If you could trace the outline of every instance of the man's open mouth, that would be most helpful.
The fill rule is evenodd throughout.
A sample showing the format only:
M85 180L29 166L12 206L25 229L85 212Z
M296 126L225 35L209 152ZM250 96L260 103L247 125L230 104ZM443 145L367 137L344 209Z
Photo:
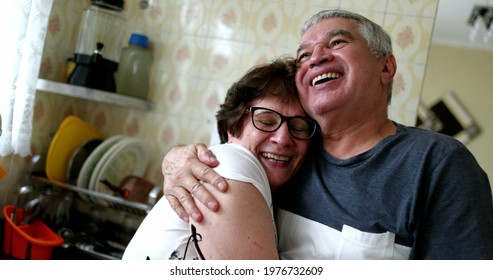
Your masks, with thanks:
M330 73L325 73L320 75L316 77L312 80L312 86L333 80L341 77L342 75L338 73L332 72L328 72Z

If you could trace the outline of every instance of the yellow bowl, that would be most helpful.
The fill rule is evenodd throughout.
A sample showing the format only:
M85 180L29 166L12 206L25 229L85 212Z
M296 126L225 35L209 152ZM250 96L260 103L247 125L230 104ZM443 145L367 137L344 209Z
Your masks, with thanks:
M82 145L91 139L98 138L103 139L103 133L77 117L73 116L68 116L62 122L50 144L47 156L46 167L46 174L48 179L63 182L68 182L67 171L70 159L72 155L80 145Z

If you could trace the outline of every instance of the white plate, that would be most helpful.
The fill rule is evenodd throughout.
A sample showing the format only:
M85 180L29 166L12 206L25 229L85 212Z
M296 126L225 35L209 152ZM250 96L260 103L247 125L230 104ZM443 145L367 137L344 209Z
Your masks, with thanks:
M103 156L96 166L90 180L89 189L95 191L108 194L113 194L113 191L99 181L105 179L115 186L119 186L124 179L126 177L130 175L141 176L143 175L148 164L149 158L148 151L143 140L132 138L125 138L110 148Z
M120 135L116 135L109 138L103 141L89 156L85 161L79 173L77 180L77 186L84 188L89 188L90 179L93 172L97 164L107 151L113 146L120 141L124 139L124 136Z

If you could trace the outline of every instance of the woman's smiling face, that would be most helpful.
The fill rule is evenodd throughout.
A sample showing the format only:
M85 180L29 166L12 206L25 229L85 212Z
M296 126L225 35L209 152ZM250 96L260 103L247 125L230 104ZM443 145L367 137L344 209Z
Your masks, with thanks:
M267 174L272 191L287 182L297 171L301 165L307 152L311 140L300 140L295 138L290 134L287 121L283 122L277 130L272 132L261 131L254 126L252 122L252 112L249 112L244 115L242 133L238 136L229 135L229 143L237 143L246 147L259 159ZM299 116L308 117L300 103L296 100L280 103L282 102L273 96L268 96L257 100L252 103L252 107L260 107L267 108L287 117Z

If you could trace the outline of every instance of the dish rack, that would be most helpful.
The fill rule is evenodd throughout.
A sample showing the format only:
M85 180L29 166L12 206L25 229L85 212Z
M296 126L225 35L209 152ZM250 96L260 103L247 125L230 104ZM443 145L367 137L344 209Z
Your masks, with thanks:
M80 187L57 181L51 180L47 178L39 176L33 175L32 174L31 179L39 183L46 184L56 187L71 191L77 194L81 199L85 200L89 200L93 203L119 210L132 214L144 216L151 210L156 201L151 201L147 204L126 200L126 199L108 194L93 191ZM160 188L160 186L157 186L153 189Z

